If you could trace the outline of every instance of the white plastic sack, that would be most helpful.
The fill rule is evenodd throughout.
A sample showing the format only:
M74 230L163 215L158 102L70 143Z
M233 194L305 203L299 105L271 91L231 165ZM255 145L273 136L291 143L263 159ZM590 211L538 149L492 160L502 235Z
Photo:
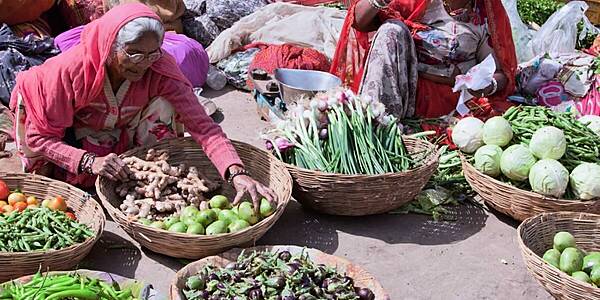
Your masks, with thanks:
M494 57L490 54L486 59L479 64L473 67L464 75L460 75L456 77L456 82L452 92L462 91L456 107L456 111L463 116L469 113L469 110L465 103L474 97L468 91L469 89L475 91L483 89L489 86L492 82L494 74L496 70L496 63Z
M532 41L532 47L534 55L542 55L546 53L554 54L569 53L575 52L576 48L577 39L584 39L588 32L598 32L597 28L593 26L585 14L589 7L584 1L571 1L564 6L552 15L535 35ZM578 30L576 25L582 21L584 22L584 28L579 37L577 34Z
M511 24L512 34L515 46L517 57L518 63L526 62L534 58L531 42L534 35L535 31L530 29L526 24L524 24L519 14L517 7L517 0L502 0L502 2L508 15Z
M332 60L347 11L324 7L310 7L280 2L268 5L252 14L241 19L230 28L221 33L206 50L211 63L215 63L229 56L233 50L254 42L262 42L270 44L278 44L291 43L299 46L312 48L325 54L328 58Z

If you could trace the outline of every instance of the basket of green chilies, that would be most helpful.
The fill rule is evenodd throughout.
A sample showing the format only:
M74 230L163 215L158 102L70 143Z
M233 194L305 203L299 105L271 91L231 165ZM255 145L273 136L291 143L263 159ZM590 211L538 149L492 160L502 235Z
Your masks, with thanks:
M333 90L291 106L289 116L284 120L276 121L275 128L268 132L263 136L267 141L267 147L273 151L274 155L285 163L294 180L293 195L301 204L322 213L335 215L358 216L378 214L391 211L414 199L437 169L439 152L433 144L417 137L402 136L402 127L396 118L386 113L384 105L379 101L365 97L360 97L347 90Z
M38 272L33 275L24 276L0 285L0 300L16 300L20 299L29 300L33 300L42 299L47 300L70 299L127 300L146 300L151 299L156 295L151 285L140 282L136 280L127 278L114 274L98 271L79 269L80 270L65 272L50 272L42 273Z
M40 200L61 197L64 201L76 220L71 219L65 213L44 208L30 208L20 212L15 211L9 214L0 214L0 273L0 281L10 280L26 275L34 273L40 269L59 270L67 270L75 266L85 257L102 234L105 222L105 216L101 207L88 193L65 183L42 176L32 174L0 172L0 180L4 181L11 190L19 189L24 195L35 197Z

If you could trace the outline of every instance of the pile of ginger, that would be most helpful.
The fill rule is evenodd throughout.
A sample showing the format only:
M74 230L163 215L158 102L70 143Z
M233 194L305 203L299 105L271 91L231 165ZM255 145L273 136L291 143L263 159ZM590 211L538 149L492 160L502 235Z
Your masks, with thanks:
M168 150L161 150L149 149L146 155L145 160L134 156L124 158L123 160L128 166L132 173L130 180L122 183L116 187L116 193L125 199L119 208L130 218L145 218L151 220L160 220L175 213L179 214L184 207L191 205L197 207L206 199L204 195L218 189L219 185L209 180L193 166L188 168L183 164L174 167L168 163L169 155Z

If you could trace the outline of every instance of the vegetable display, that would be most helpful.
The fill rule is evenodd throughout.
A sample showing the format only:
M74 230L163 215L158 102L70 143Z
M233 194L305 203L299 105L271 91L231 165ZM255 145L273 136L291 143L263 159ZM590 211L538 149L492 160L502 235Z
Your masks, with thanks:
M295 107L291 107L289 118L275 122L276 127L262 136L267 142L267 146L280 160L303 168L341 174L363 174L370 175L405 171L419 165L419 160L413 158L407 150L402 139L402 130L394 117L385 113L385 106L379 101L366 97L358 97L350 91L332 91L325 94L320 94L310 100L300 101Z
M46 199L40 202L35 196L28 196L18 190L11 192L8 186L4 181L0 180L0 213L9 214L14 211L21 212L28 208L46 207L52 210L61 211L65 212L70 218L75 219L75 215L71 212L67 212L68 208L66 202L62 196L58 196Z
M484 174L512 184L522 189L527 189L548 197L587 200L600 199L600 155L600 136L596 135L588 126L591 121L577 120L571 113L558 113L543 107L520 107L511 107L502 117L491 118L482 125L471 117L458 122L453 132L453 140L462 151L468 153L474 153L474 167ZM483 145L475 149L464 145L479 145L479 135L482 135ZM471 142L465 143L466 137L473 137ZM455 132L459 127L459 133Z
M23 283L16 281L9 282L0 286L0 300L49 300L72 299L88 299L111 300L132 300L136 299L131 288L122 288L116 283L110 284L95 278L90 278L76 273L59 275L42 275L39 272L32 277L30 281Z
M582 123L574 118L571 113L565 113L555 112L547 108L536 106L520 106L518 107L513 107L506 111L503 117L509 121L514 132L513 143L520 143L529 145L535 132L543 127L552 126L563 131L566 142L566 153L558 160L570 171L583 162L600 163L600 136L596 135L592 130Z
M236 206L232 207L230 201L224 195L216 195L207 202L202 202L199 209L192 205L183 208L180 214L174 214L161 220L152 221L145 218L138 219L138 222L158 229L167 230L171 232L192 234L199 235L212 235L237 232L256 224L261 220L273 214L275 210L269 201L264 198L261 201L258 215L255 211L252 204L248 202L243 202Z
M600 252L587 252L577 247L575 238L568 232L561 231L555 234L553 241L553 248L546 251L543 256L543 260L553 266L570 275L577 280L595 286L600 286Z
M125 199L119 208L127 215L134 218L143 218L151 220L161 220L175 213L180 214L185 207L191 205L199 207L202 202L206 200L205 195L217 189L218 185L209 180L194 167L186 167L185 165L173 166L168 163L169 155L168 151L160 151L151 148L147 153L145 160L135 157L125 157L124 161L132 172L130 180L121 184L116 187L116 193Z
M62 211L54 211L48 208L29 208L21 212L13 212L7 215L0 216L0 251L5 252L20 252L56 250L68 247L86 240L94 235L92 231L87 225L78 223Z
M254 251L247 254L243 251L236 260L223 267L207 265L195 275L188 277L183 294L187 300L214 299L285 300L341 299L352 300L372 300L376 298L371 290L354 286L353 279L337 272L335 268L324 265L317 265L304 253L293 255L287 251L276 252L266 251L260 252Z

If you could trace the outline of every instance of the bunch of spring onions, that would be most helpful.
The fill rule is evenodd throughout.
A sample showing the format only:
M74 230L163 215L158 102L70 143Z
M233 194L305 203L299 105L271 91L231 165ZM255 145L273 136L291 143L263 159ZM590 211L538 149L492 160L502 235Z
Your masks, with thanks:
M370 175L405 171L414 167L417 163L412 159L403 142L401 126L393 116L386 114L385 107L381 102L365 97L359 97L347 90L336 90L320 94L309 100L301 101L290 109L289 118L276 122L276 128L263 136L267 141L267 148L273 151L278 158L285 162L303 168L331 173L346 174L361 174Z

